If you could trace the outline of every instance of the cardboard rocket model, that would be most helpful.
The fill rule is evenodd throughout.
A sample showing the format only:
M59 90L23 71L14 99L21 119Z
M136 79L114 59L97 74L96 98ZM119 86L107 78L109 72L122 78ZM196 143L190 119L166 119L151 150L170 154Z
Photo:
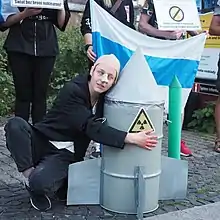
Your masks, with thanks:
M187 187L188 165L186 161L172 159L161 155L161 151L163 132L164 94L161 94L158 86L141 50L138 48L125 66L120 75L118 83L113 88L106 96L104 107L104 116L107 120L109 126L128 132L136 132L149 129L153 129L158 138L158 142L157 147L150 151L138 147L133 145L125 145L123 150L114 148L110 146L103 146L102 158L89 160L69 165L68 195L67 198L67 205L96 204L100 204L103 208L119 213L134 214L151 212L158 208L158 200L173 199L185 199Z

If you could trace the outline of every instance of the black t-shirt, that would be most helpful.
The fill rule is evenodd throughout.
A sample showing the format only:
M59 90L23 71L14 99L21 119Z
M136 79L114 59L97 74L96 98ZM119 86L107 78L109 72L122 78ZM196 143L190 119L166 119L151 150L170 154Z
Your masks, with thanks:
M117 10L113 16L118 20L127 26L133 29L135 29L134 24L134 11L133 4L132 0L123 0L120 6ZM92 27L91 29L92 24L91 24L90 5L90 1L87 1L83 15L81 23L81 32L83 36L88 33L91 33L92 31ZM103 0L96 0L94 1L98 4L108 12L110 13L111 8L106 7L104 4Z

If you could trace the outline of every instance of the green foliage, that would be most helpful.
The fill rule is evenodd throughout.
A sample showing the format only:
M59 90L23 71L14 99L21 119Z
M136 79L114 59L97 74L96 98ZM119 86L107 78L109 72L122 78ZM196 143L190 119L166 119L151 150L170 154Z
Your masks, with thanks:
M12 76L7 67L7 56L5 52L2 48L4 43L5 35L6 34L2 34L0 38L0 116L3 116L10 113L11 112L14 105L14 86Z
M76 74L84 73L87 69L88 68L86 55L84 51L84 48L83 39L80 33L78 28L70 28L65 32L58 32L58 36L59 42L60 53L56 60L55 66L52 79L51 86L54 90L59 90L62 85L66 82L73 78Z
M57 31L60 53L57 57L54 69L49 86L48 99L49 108L60 88L63 87L64 83L72 79L75 75L80 74L86 72L88 68L88 64L85 52L84 51L84 46L83 39L79 30L79 28L69 28L64 32ZM2 47L5 40L6 34L1 33L0 38L0 116L4 116L11 113L13 111L14 101L14 87L11 73L7 66L7 57L5 52Z
M201 132L205 132L211 134L213 134L214 133L216 128L215 126L214 113L215 103L211 102L210 102L206 104L208 105L207 106L201 109L195 110L192 116L193 120L188 124L188 127L191 128L195 129Z
M52 103L58 91L62 88L64 84L78 74L86 73L84 72L88 71L88 61L86 55L84 51L84 46L83 39L79 30L79 28L69 28L67 31L63 32L58 32L58 37L60 53L57 57L54 69L51 80L49 91L49 96L48 101L49 105Z

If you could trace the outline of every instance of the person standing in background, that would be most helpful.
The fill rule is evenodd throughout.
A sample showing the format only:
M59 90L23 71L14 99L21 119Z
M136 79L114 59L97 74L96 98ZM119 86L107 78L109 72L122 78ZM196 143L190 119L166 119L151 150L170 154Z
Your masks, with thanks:
M164 40L178 40L183 38L185 33L182 31L167 31L159 30L158 28L156 14L154 6L153 0L146 0L143 7L139 23L138 28L140 32L149 36ZM192 154L191 150L188 147L182 139L181 141L181 155L184 156L191 156ZM194 36L198 34L198 32L194 31L186 31L192 36ZM184 117L183 115L185 114L182 114L182 121Z
M27 121L29 120L30 111L33 124L43 119L46 112L46 103L47 91L50 78L54 65L56 57L59 51L58 46L58 42L55 27L56 26L59 30L64 31L69 20L70 14L67 2L65 0L63 10L31 8L19 8L19 12L8 17L6 21L1 26L1 31L9 30L4 46L8 56L8 61L13 77L14 82L16 99L15 102L15 115L20 117Z
M96 0L94 1L118 20L127 26L133 29L135 29L134 22L134 9L132 0L112 0L114 1L108 0ZM91 22L90 5L90 1L88 0L86 4L85 8L81 22L81 32L84 38L85 46L86 53L89 60L89 67L90 69L96 59L96 55L93 50L92 41L92 26Z
M220 56L219 54L218 68L217 74L216 87L219 93L219 95L216 103L215 112L215 116L216 128L217 132L216 133L216 137L214 149L216 152L220 153ZM209 34L211 35L220 36L220 2L218 1L215 7L214 12L209 30Z

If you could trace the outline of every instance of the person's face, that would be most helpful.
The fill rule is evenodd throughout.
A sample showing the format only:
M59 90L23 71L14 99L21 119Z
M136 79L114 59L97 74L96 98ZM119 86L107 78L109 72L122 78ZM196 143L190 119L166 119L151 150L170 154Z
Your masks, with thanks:
M90 84L93 90L98 93L103 93L109 90L113 85L116 79L117 73L116 75L116 70L111 66L107 64L101 63L96 65L91 69L90 73L91 77Z

